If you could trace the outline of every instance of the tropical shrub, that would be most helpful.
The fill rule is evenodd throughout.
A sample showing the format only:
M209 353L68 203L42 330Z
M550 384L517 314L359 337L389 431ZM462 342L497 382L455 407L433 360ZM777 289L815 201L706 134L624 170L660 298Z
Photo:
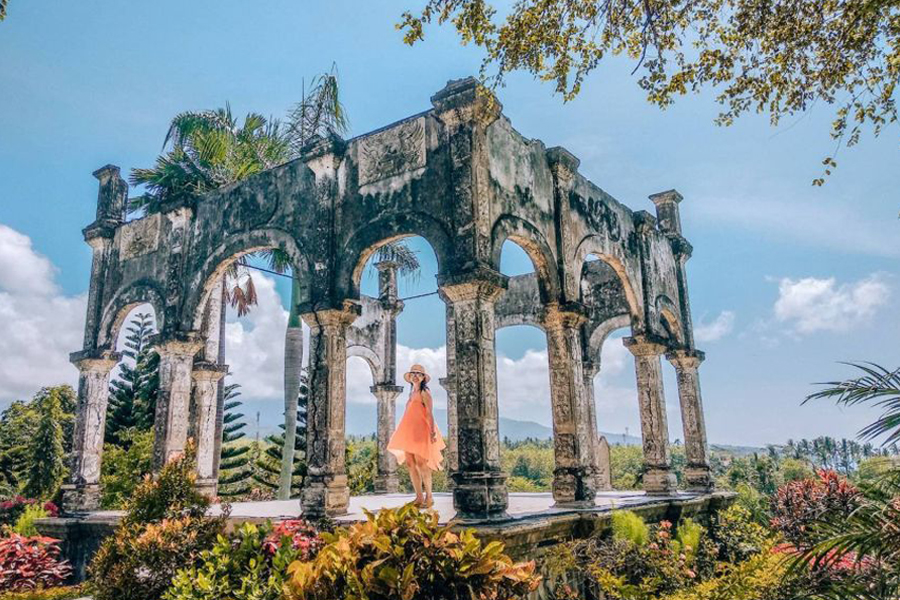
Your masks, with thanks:
M860 491L834 471L819 470L818 479L791 482L778 489L771 499L772 513L771 526L783 535L787 541L800 548L808 545L808 536L811 529L827 515L831 520L849 516L860 503Z
M12 531L23 536L37 536L39 533L34 524L34 520L47 517L51 514L46 510L44 506L34 503L26 507L25 510L16 521Z
M488 600L510 600L521 597L538 587L541 578L534 574L535 561L514 564L503 552L503 544L496 541L483 545L471 529L455 532L448 526L439 526L437 513L420 511L410 504L396 509L384 509L375 514L365 510L367 521L321 534L326 543L314 560L308 562L296 561L290 565L286 594L289 600L329 600L337 598L366 598L371 600L457 600L476 598Z
M646 544L649 538L649 529L647 525L640 516L630 511L614 511L611 516L613 536L615 540L632 543L637 546L642 546Z
M4 526L9 526L14 527L19 520L29 507L37 505L41 506L46 515L53 517L58 516L58 508L53 502L46 502L42 504L36 499L29 499L20 495L0 502L0 529Z
M62 584L71 575L71 568L67 562L59 560L59 548L55 539L41 536L25 537L12 532L8 537L0 538L0 592L7 591L33 590Z
M128 504L128 511L113 535L106 538L92 561L89 570L92 580L95 600L158 600L169 586L177 571L197 564L202 551L213 547L225 527L228 510L224 510L221 516L214 518L204 516L211 502L193 488L196 477L193 448L191 445L183 455L164 466L156 480L148 478L137 488Z
M719 560L732 564L742 562L759 553L772 545L772 534L765 528L755 521L751 512L741 504L734 504L724 510L720 510L712 519L710 531L712 538L717 546Z
M152 470L152 448L154 435L152 431L140 431L134 428L121 429L116 435L123 445L109 443L105 444L101 469L101 506L106 509L122 509L133 495L134 491Z
M269 524L261 526L246 523L230 538L220 535L212 549L202 552L199 566L179 570L165 596L164 600L218 600L224 598L235 600L278 600L281 596L289 565L296 560L310 560L322 544L313 528L304 521L287 521L273 527Z
M84 585L72 585L70 586L62 586L32 590L0 593L0 600L73 600L85 597L88 593Z

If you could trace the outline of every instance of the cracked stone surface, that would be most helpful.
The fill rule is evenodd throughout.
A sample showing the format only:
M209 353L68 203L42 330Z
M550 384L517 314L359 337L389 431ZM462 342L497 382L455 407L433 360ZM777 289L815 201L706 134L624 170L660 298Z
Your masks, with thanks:
M565 149L524 137L471 78L451 81L431 98L431 109L348 141L333 136L316 140L300 158L199 197L167 202L158 213L127 222L123 216L129 190L117 167L110 164L93 173L99 182L96 220L82 231L93 255L83 348L72 361L83 365L72 481L67 487L67 509L90 504L97 494L108 377L80 360L109 355L128 312L141 303L151 303L157 316L162 388L156 422L156 466L181 451L191 432L208 448L211 414L214 438L221 437L220 406L210 412L213 382L195 373L205 361L224 366L224 357L214 355L220 333L214 324L223 275L234 260L251 251L278 248L287 254L300 287L299 310L311 328L308 457L310 474L301 504L309 514L339 515L349 509L345 464L346 356L361 355L370 365L379 405L379 447L395 407L388 388L396 385L396 315L404 308L396 293L396 269L379 265L379 298L360 295L362 270L381 244L417 234L427 240L438 259L438 287L446 305L447 334L448 462L452 470L453 506L461 517L503 519L509 505L499 457L495 330L524 323L547 333L556 464L553 489L557 504L590 506L608 471L597 430L593 378L599 371L601 346L610 333L625 326L642 347L634 346L649 493L667 493L672 487L659 356L664 353L676 368L692 488L709 488L708 461L699 381L687 287L686 263L693 249L681 233L680 196L674 189L650 196L657 213L630 209L579 173L580 160ZM534 273L510 278L499 273L501 250L506 240L518 244L534 262ZM379 457L379 488L390 492L395 468L387 457ZM218 469L204 449L201 481Z

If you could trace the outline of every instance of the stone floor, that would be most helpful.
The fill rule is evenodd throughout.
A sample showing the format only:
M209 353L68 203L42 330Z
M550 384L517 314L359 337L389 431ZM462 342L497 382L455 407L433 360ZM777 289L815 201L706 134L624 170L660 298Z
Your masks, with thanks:
M521 520L529 517L568 514L580 512L607 511L617 508L632 507L665 501L690 499L698 495L682 492L665 496L648 496L641 491L611 491L597 493L595 507L586 509L556 508L550 493L536 493L514 492L509 494L509 506L507 512L511 520ZM231 518L239 519L263 519L270 518L274 520L299 517L301 508L297 500L282 501L240 502L232 504ZM342 522L351 522L365 519L363 508L376 512L381 508L391 508L398 507L414 499L414 494L383 494L351 497L348 513L335 519ZM434 508L439 514L439 522L444 523L449 522L455 515L451 493L434 493ZM212 510L217 513L217 507Z
M595 507L578 509L554 507L552 495L548 492L509 492L509 506L507 512L511 521L525 520L529 518L589 512L604 512L619 508L632 508L655 503L692 499L699 495L680 491L669 495L647 495L641 491L611 491L597 493ZM299 499L250 502L236 502L231 505L231 518L238 521L249 520L280 520L299 517L301 512ZM334 519L340 522L352 522L366 519L362 508L375 512L382 508L395 508L413 500L414 494L382 494L351 497L348 513ZM439 513L439 522L448 523L455 515L451 493L434 493L434 509ZM88 520L104 520L121 516L122 511L95 511L86 516ZM219 514L221 508L217 505L212 508L212 514Z

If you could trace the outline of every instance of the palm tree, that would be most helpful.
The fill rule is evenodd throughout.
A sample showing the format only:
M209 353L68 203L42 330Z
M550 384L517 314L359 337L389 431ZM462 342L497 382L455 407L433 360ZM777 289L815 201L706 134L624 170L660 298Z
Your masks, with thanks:
M793 561L792 568L825 567L837 564L850 558L854 563L865 567L863 575L857 578L848 578L835 597L849 598L876 599L896 598L900 593L900 468L896 464L873 482L861 484L862 497L859 507L848 516L837 519L826 517L817 523L812 533L815 543ZM858 369L864 374L857 378L822 383L827 387L808 396L803 403L813 399L832 399L839 405L850 406L869 404L883 410L878 419L861 430L858 435L867 442L885 435L882 447L893 446L900 438L900 369L890 370L873 363L846 363Z

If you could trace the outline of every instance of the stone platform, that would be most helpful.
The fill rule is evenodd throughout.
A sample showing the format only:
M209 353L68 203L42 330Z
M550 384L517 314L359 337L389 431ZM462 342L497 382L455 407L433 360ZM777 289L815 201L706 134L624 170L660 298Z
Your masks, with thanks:
M450 493L436 493L433 509L439 513L439 522L461 527L474 527L483 539L504 541L509 554L518 559L532 558L540 549L568 540L585 537L608 527L611 512L616 509L627 509L637 512L650 523L665 519L675 522L683 516L705 521L710 514L731 502L734 494L721 492L707 494L680 492L664 495L647 495L640 491L599 492L596 497L596 506L588 508L555 508L551 493L510 493L507 519L487 521L462 521L454 519L455 514ZM97 511L71 517L38 520L36 524L41 533L62 540L63 553L72 563L79 581L84 578L86 566L104 537L112 533L123 513L119 511ZM233 503L229 523L234 527L246 522L262 522L299 518L300 502L295 500ZM362 508L375 512L382 508L395 508L413 500L413 494L387 494L351 497L348 513L334 519L342 525L366 519ZM220 508L215 505L210 513L219 514Z

